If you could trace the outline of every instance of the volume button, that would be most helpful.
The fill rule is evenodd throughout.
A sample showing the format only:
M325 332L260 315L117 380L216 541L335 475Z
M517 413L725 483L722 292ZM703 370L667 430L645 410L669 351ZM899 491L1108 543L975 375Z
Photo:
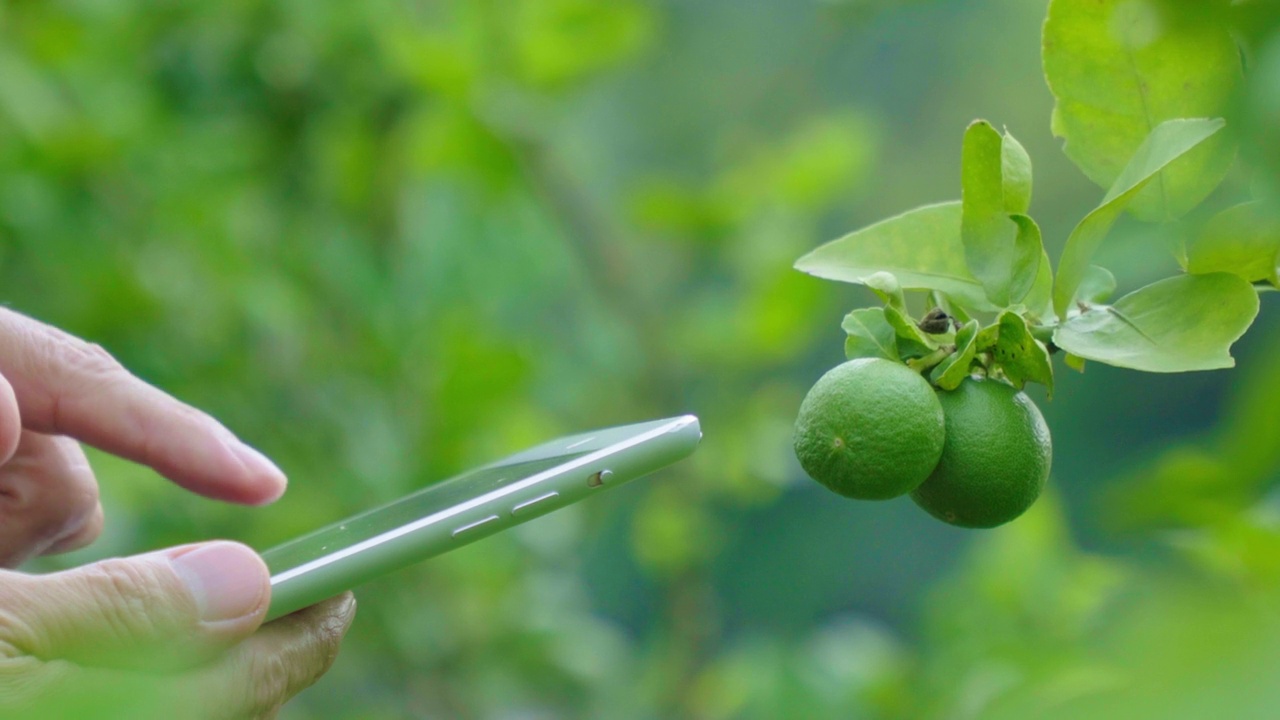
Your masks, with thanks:
M493 515L457 528L452 531L452 536L456 537L462 534L479 528L492 522L499 520L499 515Z
M512 508L511 513L514 516L520 516L528 513L533 510L535 506L542 505L558 498L559 494L556 492L550 492L542 496L517 504Z

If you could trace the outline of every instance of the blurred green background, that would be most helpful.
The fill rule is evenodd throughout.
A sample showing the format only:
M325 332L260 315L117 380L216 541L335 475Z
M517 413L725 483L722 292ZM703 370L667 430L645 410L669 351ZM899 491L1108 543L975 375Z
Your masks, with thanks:
M790 422L808 385L842 358L841 315L873 297L793 272L791 261L820 242L912 206L958 197L960 134L975 116L1006 126L1029 148L1037 169L1034 209L1054 257L1070 228L1102 195L1065 159L1048 129L1052 102L1038 64L1044 3L1021 0L503 0L53 0L0 3L0 301L104 345L143 378L212 413L278 461L291 477L290 493L272 508L242 509L191 497L137 467L94 453L109 520L101 542L61 564L220 536L264 547L555 434L693 411L703 419L704 446L681 466L363 588L358 620L332 673L286 709L283 718L789 718L1270 717L1280 699L1280 407L1280 302L1270 293L1232 371L1161 377L1091 365L1082 376L1059 365L1056 398L1038 397L1056 440L1052 491L1027 517L991 533L943 527L903 499L878 504L843 501L805 478L790 453ZM1276 12L1259 0L1238 4L1255 79L1231 109L1245 146L1240 168L1208 208L1280 186L1280 46L1271 40ZM1103 258L1126 289L1177 270L1148 227L1122 224Z

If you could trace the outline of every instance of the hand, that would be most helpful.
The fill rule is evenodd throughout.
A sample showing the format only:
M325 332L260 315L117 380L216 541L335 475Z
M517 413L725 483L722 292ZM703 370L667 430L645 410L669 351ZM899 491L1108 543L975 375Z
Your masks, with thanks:
M284 702L326 672L355 613L350 594L260 627L271 598L268 571L256 552L236 543L210 542L124 559L113 559L61 573L38 577L0 570L0 717L59 718L190 718L194 720L272 718ZM30 556L76 549L95 540L104 524L97 483L77 440L149 466L184 488L214 498L246 504L271 503L284 492L286 481L280 470L215 420L135 378L101 348L0 307L0 566L14 567Z
M101 348L9 310L0 307L0 567L14 567L33 555L61 552L82 547L97 538L103 523L97 484L77 440L149 466L181 486L209 497L246 504L266 504L284 493L286 478L269 460L239 440L214 419L134 377Z
M275 717L283 703L328 670L354 614L355 600L349 593L259 628L271 595L267 569L251 549L232 542L213 542L124 559L115 559L56 574L37 577L0 570L0 717L45 720L103 718L126 720L233 720Z

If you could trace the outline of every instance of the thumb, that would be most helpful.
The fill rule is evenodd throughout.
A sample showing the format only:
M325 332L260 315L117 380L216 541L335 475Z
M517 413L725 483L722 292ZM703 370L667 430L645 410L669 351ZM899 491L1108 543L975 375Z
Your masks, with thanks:
M0 577L0 639L25 654L46 660L61 659L95 667L172 669L202 662L253 633L263 621L270 599L269 573L263 561L253 550L236 542L214 541L128 558L106 560L69 571L42 576L7 573Z

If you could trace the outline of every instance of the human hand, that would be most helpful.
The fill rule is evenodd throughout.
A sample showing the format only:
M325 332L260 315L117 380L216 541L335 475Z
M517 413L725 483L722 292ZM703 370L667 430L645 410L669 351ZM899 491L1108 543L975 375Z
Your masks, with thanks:
M355 612L349 594L260 627L270 599L269 571L250 548L227 542L211 542L122 559L113 559L61 573L37 577L0 570L0 716L40 718L179 718L235 720L272 717L283 703L326 671ZM0 566L13 567L32 556L76 549L95 540L104 524L97 483L77 440L149 466L184 488L214 498L246 504L268 504L285 491L285 476L261 454L240 442L216 420L133 377L101 348L19 314L0 307Z
M284 493L286 478L268 459L241 442L216 420L134 377L101 348L5 308L0 308L0 567L14 567L34 555L63 552L85 546L98 537L103 523L97 483L77 440L148 466L181 486L205 496L245 504L266 504Z
M94 717L126 720L237 720L275 717L283 703L321 676L330 666L356 609L350 593L260 627L271 596L267 570L256 553L241 544L218 541L107 561L41 577L0 570L0 717L86 720Z

